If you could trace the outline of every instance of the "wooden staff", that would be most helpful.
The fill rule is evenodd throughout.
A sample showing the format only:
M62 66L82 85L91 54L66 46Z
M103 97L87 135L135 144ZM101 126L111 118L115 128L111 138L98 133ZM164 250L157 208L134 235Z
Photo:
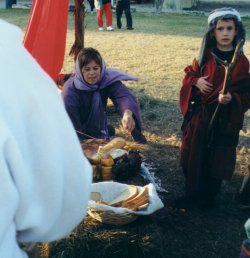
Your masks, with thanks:
M218 57L212 52L212 54L218 63L219 63L224 67L225 71L225 73L223 85L222 89L221 94L227 94L227 93L229 90L231 82L231 76L234 68L241 53L241 49L243 45L244 41L242 38L238 43L235 49L233 57L231 62L230 63L221 59ZM208 146L210 146L212 139L213 131L215 123L218 117L219 111L221 108L222 103L221 105L219 102L215 110L209 123L207 132Z

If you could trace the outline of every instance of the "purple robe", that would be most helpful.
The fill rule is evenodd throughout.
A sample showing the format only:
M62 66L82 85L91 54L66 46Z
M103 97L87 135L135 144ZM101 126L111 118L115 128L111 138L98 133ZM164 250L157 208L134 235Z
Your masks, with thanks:
M102 61L102 69L99 81L93 86L84 81L77 59L76 64L75 74L67 80L63 88L62 94L66 109L70 117L76 131L81 132L87 135L97 138L106 139L110 138L108 130L107 117L107 102L109 97L111 99L121 117L123 116L125 110L128 109L132 111L136 126L132 134L135 140L141 141L136 136L140 135L145 138L141 133L141 116L138 103L135 97L132 93L120 80L137 80L139 79L116 69L106 68L105 61ZM86 139L87 137L78 133L80 140Z

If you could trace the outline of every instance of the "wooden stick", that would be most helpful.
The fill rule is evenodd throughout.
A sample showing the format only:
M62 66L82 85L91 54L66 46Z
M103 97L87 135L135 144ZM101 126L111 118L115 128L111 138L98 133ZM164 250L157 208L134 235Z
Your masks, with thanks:
M225 75L222 90L222 94L226 94L228 92L231 82L231 76L234 68L240 55L241 49L245 40L241 39L235 48L234 54L231 62L229 63L226 61L224 61L219 58L213 53L212 54L217 61L225 68ZM213 114L208 126L207 133L208 146L211 146L212 134L215 122L217 119L221 105L219 102Z

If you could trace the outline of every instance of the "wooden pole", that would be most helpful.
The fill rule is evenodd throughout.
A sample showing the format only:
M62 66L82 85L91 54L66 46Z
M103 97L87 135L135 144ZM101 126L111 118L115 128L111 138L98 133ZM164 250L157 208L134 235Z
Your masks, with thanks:
M75 0L75 10L74 14L75 26L75 41L73 44L69 53L70 55L74 55L74 56L75 61L79 52L84 46L84 32L85 26L84 28L85 11L85 7L82 0Z

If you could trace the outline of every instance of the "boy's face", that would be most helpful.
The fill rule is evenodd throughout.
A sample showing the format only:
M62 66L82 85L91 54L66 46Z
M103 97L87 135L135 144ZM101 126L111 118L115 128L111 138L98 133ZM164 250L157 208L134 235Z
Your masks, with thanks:
M233 47L232 43L237 32L235 25L235 22L232 20L218 20L216 26L214 30L214 34L217 44L217 48L223 51L229 51L233 49Z

